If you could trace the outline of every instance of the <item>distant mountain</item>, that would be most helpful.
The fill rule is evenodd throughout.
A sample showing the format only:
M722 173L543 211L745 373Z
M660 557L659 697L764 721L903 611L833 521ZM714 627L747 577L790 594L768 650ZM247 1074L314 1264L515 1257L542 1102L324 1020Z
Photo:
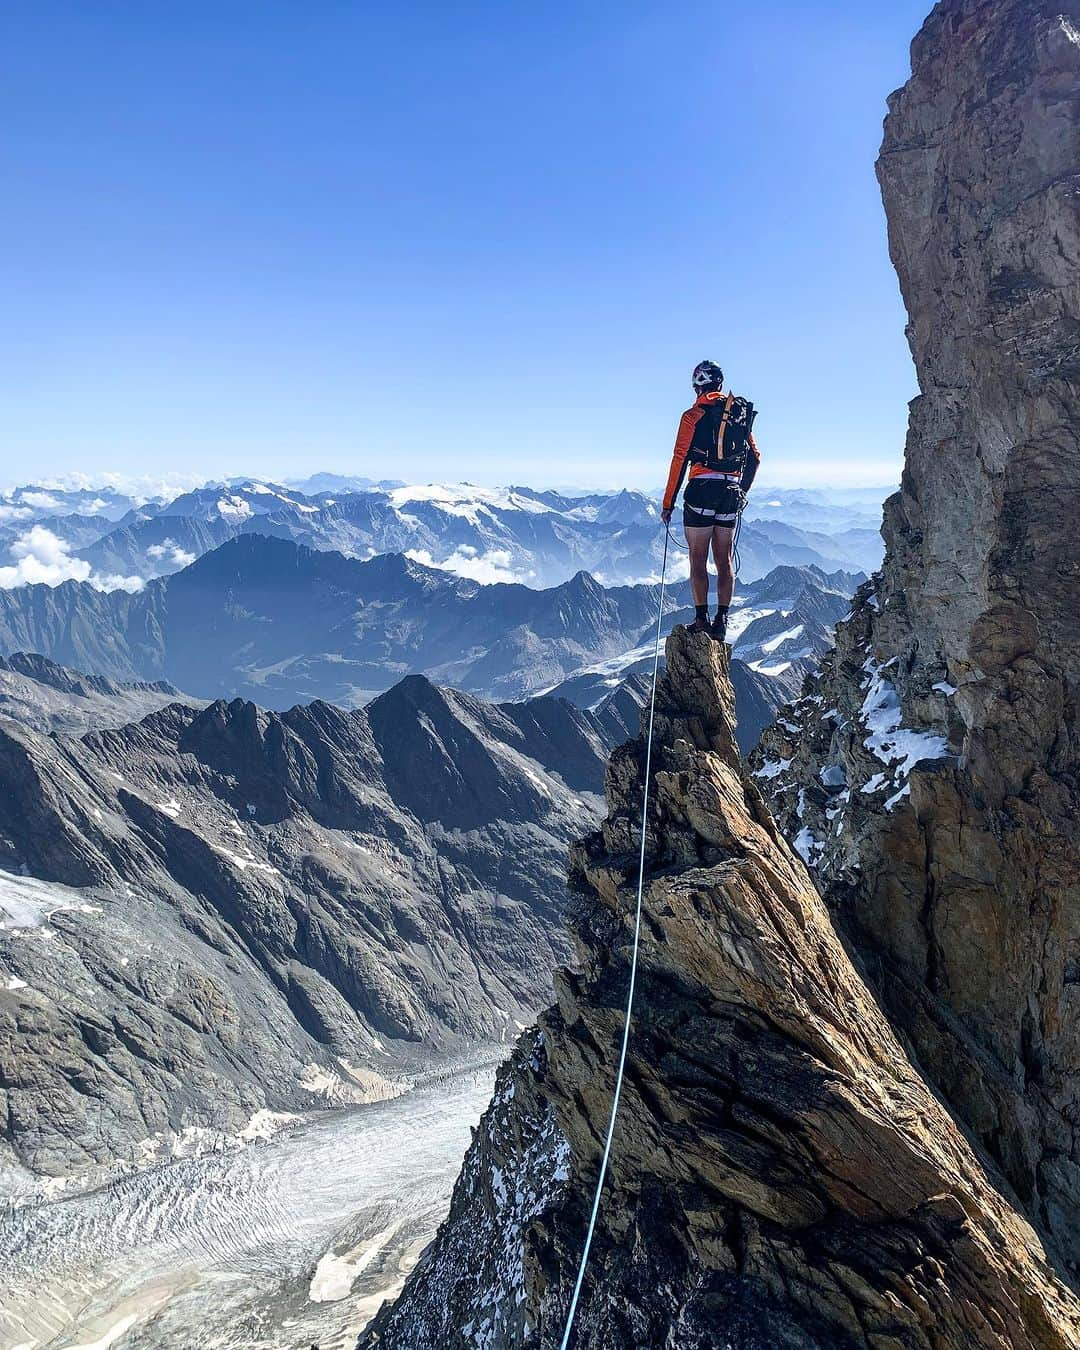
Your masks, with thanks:
M134 721L183 698L177 689L165 682L117 683L95 675L89 675L58 665L39 655L19 652L7 658L0 656L0 718L8 718L44 733L78 734L94 728L118 726Z
M320 472L305 478L286 480L286 486L309 497L325 494L343 494L374 489L389 489L406 486L402 480L392 479L383 479L376 481L364 476L348 475L326 472Z
M778 521L812 533L836 536L848 530L865 530L877 532L882 525L882 503L895 489L896 483L871 487L847 488L776 488L760 481L750 496L745 515L747 522Z
M0 722L0 1056L5 1070L0 1150L27 1172L64 1175L181 1146L207 1129L233 1134L265 1125L264 1113L370 1099L405 1089L415 1072L476 1041L512 1040L549 994L551 971L570 955L560 919L567 842L595 819L609 735L604 718L548 698L498 708L412 676L362 710L349 712L321 703L276 714L239 700L199 708L173 703L135 724L68 739ZM100 682L68 674L75 685L111 697Z
M869 573L881 565L882 543L879 525L860 528L849 527L832 533L823 533L795 527L781 520L756 519L744 521L743 533L751 539L754 547L767 547L763 542L788 564L859 570Z
M252 533L229 542L172 577L154 580L139 594L103 593L87 583L22 587L0 592L0 651L39 650L52 659L121 680L165 679L201 698L248 696L276 709L319 697L350 707L363 703L407 673L418 673L493 698L521 697L557 682L587 661L624 651L651 620L660 594L654 585L606 588L584 572L547 591L506 584L482 585L392 554L361 561Z
M251 478L207 484L174 497L145 500L110 489L97 497L89 489L67 492L22 488L0 500L0 550L14 546L34 524L47 529L69 548L73 564L65 575L76 576L78 563L103 587L170 574L241 533L261 533L362 559L392 551L479 581L518 581L538 587L556 585L584 569L606 584L627 584L658 577L663 545L655 498L635 491L573 495L524 487L493 488L462 484L408 485L321 473L290 486ZM871 570L880 562L879 501L875 513L860 499L836 505L828 494L800 493L783 498L752 492L741 535L742 575L750 581L783 564ZM783 516L788 502L796 519Z
M806 674L815 670L821 657L832 647L834 626L850 611L852 594L865 579L861 574L840 571L827 574L815 567L778 567L765 578L745 584L740 581L729 623L729 635L732 645L731 677L737 696L737 732L740 748L749 754L779 708L796 695ZM628 650L582 668L545 691L590 709L619 689L626 698L625 681L631 676L637 689L644 688L644 676L650 672L654 631L650 626ZM678 610L667 620L667 627L692 620L692 610Z
M482 585L392 554L362 562L259 535L244 535L207 554L179 574L153 581L140 594L103 593L87 583L23 587L0 593L0 651L43 650L53 660L120 680L166 680L202 699L248 697L274 709L317 698L359 707L405 674L418 673L486 697L504 699L550 691L592 710L630 675L648 671L658 595L657 586L605 588L584 572L558 587L539 591L511 584ZM749 751L778 706L789 700L832 642L832 627L847 611L861 574L782 566L758 581L740 582L730 624L741 743ZM689 616L679 606L681 587L668 590L672 623Z

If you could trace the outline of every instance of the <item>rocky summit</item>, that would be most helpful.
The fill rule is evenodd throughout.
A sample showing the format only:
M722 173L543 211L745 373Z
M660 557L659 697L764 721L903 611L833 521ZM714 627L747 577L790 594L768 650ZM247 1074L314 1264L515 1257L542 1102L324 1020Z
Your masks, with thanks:
M1077 721L1080 631L1076 529L1080 479L1080 5L999 1L939 4L914 45L912 81L891 99L879 169L922 394L913 404L902 490L886 504L884 571L860 591L833 653L765 738L754 772L782 828L795 841L893 1021L938 1092L1006 1174L1013 1194L1077 1278L1080 1258L1080 736Z
M1068 1346L1080 1339L1080 1304L1052 1271L1033 1230L1003 1196L1004 1182L967 1140L916 1070L845 951L802 862L780 837L738 755L726 658L715 644L677 629L667 644L667 672L658 689L647 841L648 860L636 1014L615 1147L573 1343L579 1347L703 1347ZM466 1160L447 1221L399 1300L360 1338L361 1347L556 1346L561 1338L586 1226L611 1097L629 968L644 757L644 738L616 750L608 766L606 821L572 851L573 925L581 972L559 977L556 1001L501 1072L494 1099Z

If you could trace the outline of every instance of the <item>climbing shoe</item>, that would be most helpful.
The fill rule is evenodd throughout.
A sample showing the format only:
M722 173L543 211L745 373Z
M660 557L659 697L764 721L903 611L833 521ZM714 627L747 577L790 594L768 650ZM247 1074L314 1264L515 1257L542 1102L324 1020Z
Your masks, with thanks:
M712 628L708 619L696 618L688 627L688 632L695 634L711 634Z
M718 643L724 643L726 640L727 624L727 616L726 612L719 613L709 627L710 636Z

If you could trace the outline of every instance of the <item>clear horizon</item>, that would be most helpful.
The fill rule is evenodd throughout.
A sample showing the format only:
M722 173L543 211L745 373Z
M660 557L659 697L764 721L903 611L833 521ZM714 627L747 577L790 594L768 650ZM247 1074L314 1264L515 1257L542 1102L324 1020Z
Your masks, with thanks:
M16 4L8 22L10 73L2 98L9 208L0 224L8 321L0 337L0 480L16 482L73 472L174 473L190 478L301 477L318 470L428 482L552 482L653 491L662 479L693 363L709 354L759 406L764 483L880 484L899 478L909 399L917 392L873 167L887 95L908 76L907 50L929 0L867 10L848 0L812 14L794 0L674 13L657 3L558 5L539 14L488 4L299 10L285 4L102 6L93 13L54 1Z

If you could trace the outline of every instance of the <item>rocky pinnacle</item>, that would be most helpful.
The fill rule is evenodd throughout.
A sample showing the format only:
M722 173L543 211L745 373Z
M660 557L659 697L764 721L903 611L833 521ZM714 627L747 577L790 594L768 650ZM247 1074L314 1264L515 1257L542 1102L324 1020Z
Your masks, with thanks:
M735 749L732 691L722 648L677 628L667 645L667 673L658 687L638 1001L614 1153L574 1341L581 1350L636 1346L706 1347L1069 1346L1080 1340L1080 1305L1055 1276L1033 1231L1002 1196L999 1183L919 1076L847 955L802 862L780 837ZM608 766L606 820L572 853L573 927L581 970L559 976L556 1001L505 1068L456 1188L449 1219L397 1303L360 1339L362 1347L555 1346L559 1341L585 1228L607 1116L627 972L645 744L642 738L615 751Z

